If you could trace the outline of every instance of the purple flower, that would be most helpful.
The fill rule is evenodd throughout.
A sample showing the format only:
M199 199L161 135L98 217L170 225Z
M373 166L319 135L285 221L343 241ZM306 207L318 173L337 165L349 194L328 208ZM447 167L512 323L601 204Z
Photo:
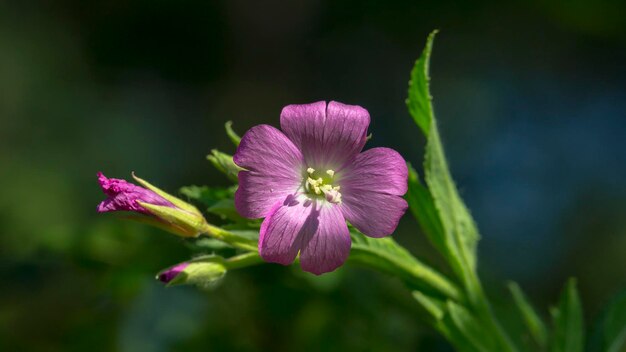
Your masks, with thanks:
M406 193L408 172L405 161L396 151L386 148L373 148L361 153L366 141L370 119L368 111L358 106L323 101L311 104L285 106L280 117L282 131L268 125L255 126L244 135L234 157L234 162L245 170L238 173L239 187L235 195L235 205L241 215L248 218L265 218L260 229L259 252L263 260L287 265L293 262L299 252L302 269L317 275L334 270L345 262L350 252L351 242L346 220L368 237L382 237L391 235L408 206L401 196Z
M108 178L100 172L98 174L98 180L104 193L109 197L100 203L97 208L97 212L124 211L132 211L141 213L151 215L149 211L141 206L138 202L162 206L175 207L173 204L153 191L147 189L128 182L122 179Z

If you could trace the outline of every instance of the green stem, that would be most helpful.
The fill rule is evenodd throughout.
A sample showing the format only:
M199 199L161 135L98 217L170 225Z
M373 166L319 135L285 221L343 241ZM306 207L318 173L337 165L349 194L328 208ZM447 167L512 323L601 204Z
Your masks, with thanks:
M236 248L241 249L247 251L258 252L258 246L256 241L242 237L231 232L207 223L205 223L201 232L205 233L214 238L220 240L229 244Z
M264 263L263 259L259 256L258 252L248 252L243 254L232 257L225 260L224 263L227 269L231 270L232 269L237 269L245 267L252 266Z
M404 281L410 286L416 289L429 292L438 296L460 302L464 301L464 297L456 285L443 275L413 258L411 265L407 265L406 263L391 256L384 255L378 252L354 245L350 256L348 260L398 277Z

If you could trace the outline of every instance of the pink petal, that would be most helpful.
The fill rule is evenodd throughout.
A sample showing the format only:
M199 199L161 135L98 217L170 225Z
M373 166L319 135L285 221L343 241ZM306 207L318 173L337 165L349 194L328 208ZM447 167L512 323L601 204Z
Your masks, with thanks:
M316 231L317 225L317 218L309 216L314 212L314 204L304 196L288 196L283 202L279 202L274 205L269 214L264 220L261 226L258 247L260 256L266 261L284 265L288 265L292 263L300 250L302 241L308 239Z
M276 202L295 192L302 182L303 162L302 154L294 144L279 130L269 125L259 125L250 129L243 137L237 151L233 157L233 161L239 166L249 171L238 172L239 187L235 195L235 207L241 215L248 218L261 218L266 216Z
M389 148L372 148L362 153L358 154L351 164L342 170L339 182L343 193L350 193L367 191L371 191L401 196L407 192L408 173L408 169L405 161L397 151Z
M108 178L101 172L98 172L98 181L103 191L108 197L97 206L97 211L101 213L115 211L133 211L145 214L150 215L148 211L139 205L138 201L151 204L171 207L175 207L171 202L152 191L128 182L122 179Z
M320 207L317 217L319 224L316 231L308 242L305 243L301 250L300 259L302 270L318 275L335 270L345 262L349 255L351 246L351 240L346 222L339 208L333 205L325 204Z
M179 274L190 264L186 262L183 263L181 263L169 268L158 274L157 279L160 281L164 283L168 283L174 279Z
M252 219L262 218L268 216L273 205L283 200L289 195L295 194L301 182L286 178L275 178L266 175L248 171L240 171L238 174L239 185L235 195L235 207L241 216Z
M370 191L349 192L342 189L342 198L343 202L340 206L343 214L348 221L356 228L364 234L370 237L384 237L393 233L398 225L400 219L407 209L409 204L400 196Z
M281 128L285 133L302 151L308 167L332 169L340 169L344 164L361 151L366 141L366 135L370 120L369 113L360 106L343 104L336 102L331 102L327 105L322 101L310 104L285 106L281 114Z
M271 175L275 177L295 178L300 179L301 175L302 155L299 150L280 130L268 125L257 125L246 132L242 138L233 159L237 165L250 171Z
M342 171L339 180L342 196L341 210L346 219L361 232L370 237L384 237L394 232L400 219L407 209L408 205L405 200L400 197L407 192L408 172L406 163L399 153L389 148L373 148L357 155L353 162Z
M261 225L259 244L259 253L265 261L287 265L294 261L299 251L302 269L317 275L334 270L345 262L350 252L351 241L345 220L340 210L335 206L309 199L303 195L289 196L282 202L277 203Z

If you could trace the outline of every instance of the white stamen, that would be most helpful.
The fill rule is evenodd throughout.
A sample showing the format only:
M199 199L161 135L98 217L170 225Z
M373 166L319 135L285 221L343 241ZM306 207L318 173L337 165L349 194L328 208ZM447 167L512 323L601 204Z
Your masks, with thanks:
M326 170L326 173L331 177L333 177L335 173L334 170L328 169L330 170Z

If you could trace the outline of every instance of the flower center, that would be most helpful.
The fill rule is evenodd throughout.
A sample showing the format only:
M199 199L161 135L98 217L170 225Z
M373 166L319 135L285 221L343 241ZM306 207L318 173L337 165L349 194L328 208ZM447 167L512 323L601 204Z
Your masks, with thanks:
M315 169L309 167L307 170L308 176L305 182L305 191L312 195L323 195L327 201L336 204L341 204L341 199L340 186L333 186L335 171L330 169L326 170L325 174L320 176Z

